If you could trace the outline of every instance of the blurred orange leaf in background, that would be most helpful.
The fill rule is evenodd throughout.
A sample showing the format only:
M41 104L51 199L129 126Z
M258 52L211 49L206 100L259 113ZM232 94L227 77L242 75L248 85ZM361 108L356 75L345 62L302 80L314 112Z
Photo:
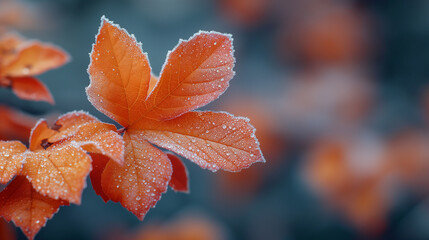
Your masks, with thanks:
M38 29L43 28L43 25L47 23L44 20L45 15L43 15L39 8L30 4L29 2L18 0L2 0L0 3L0 36L5 30L6 32L9 28L25 30L32 29Z
M340 64L360 64L367 58L372 45L371 38L371 30L372 26L367 16L356 8L350 2L324 1L312 1L312 4L302 4L300 11L307 13L299 15L292 12L287 15L289 22L285 23L283 32L280 33L279 44L280 52L288 55L292 53L300 60L307 64L313 65Z
M57 68L65 64L69 59L67 53L63 50L55 46L34 41L26 40L15 34L9 33L0 38L0 87L4 87L11 88L14 93L19 97L23 99L37 101L45 101L53 104L54 101L49 91L45 85L33 76L38 75L52 69Z
M222 14L228 19L237 25L247 27L251 27L259 25L266 20L270 9L273 5L273 0L221 0L217 1Z
M373 137L365 136L361 137L355 136L340 138L325 138L318 141L310 152L306 168L305 176L309 183L314 189L329 205L338 210L359 229L368 234L376 235L382 232L386 226L388 214L395 203L393 195L401 194L404 190L412 188L416 193L426 193L427 189L429 165L427 161L429 154L427 147L429 140L425 135L418 131L411 129L399 131L385 140L377 139Z
M310 184L330 206L338 210L358 228L368 234L379 234L384 230L387 213L390 203L384 184L386 171L385 167L384 150L374 139L364 137L364 139L323 139L315 145L309 155L308 163L305 175Z
M189 214L180 216L167 222L160 224L153 223L145 226L134 235L126 240L168 240L172 239L179 240L222 240L226 238L223 228L211 219L201 214Z
M36 123L38 119L6 106L0 105L0 140L11 140L15 139L23 142L27 142L32 128Z
M426 132L418 129L409 128L411 129L405 129L397 132L390 137L386 143L386 157L388 160L386 168L395 176L398 187L410 188L421 193L426 193L429 189L427 185L429 182L429 177L427 173L429 170L429 150L427 146L429 146L429 138Z

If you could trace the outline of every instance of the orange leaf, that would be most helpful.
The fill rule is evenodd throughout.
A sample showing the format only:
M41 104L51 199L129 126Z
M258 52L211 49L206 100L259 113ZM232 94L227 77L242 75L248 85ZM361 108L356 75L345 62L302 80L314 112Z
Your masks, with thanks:
M56 200L44 196L38 193L24 176L17 176L0 194L0 215L4 217L8 221L13 221L15 225L20 227L29 239L33 239L39 230L46 224L47 220L53 216L58 210L60 206L69 204L66 201Z
M157 77L152 74L150 80L149 84L148 95L150 95L155 87L158 83L159 81L159 77Z
M169 53L158 82L148 98L147 103L147 109L144 114L147 118L162 119L171 119L187 112L203 106L219 97L227 88L234 74L233 70L234 62L232 42L231 36L213 32L200 32L186 41L181 41L175 49Z
M55 123L53 129L57 130L59 132L54 135L49 137L49 142L56 142L64 139L65 138L69 137L76 133L81 125L93 122L99 122L97 119L89 114L82 111L76 111L78 112L73 112L67 113L59 117L57 121Z
M125 127L140 117L142 109L145 105L145 101L148 91L151 71L146 54L142 52L141 44L137 43L134 37L129 35L125 30L120 28L103 17L101 26L91 53L91 61L88 70L91 79L91 83L86 90L89 100L97 109Z
M170 160L172 165L173 171L169 185L172 189L176 191L189 193L188 172L185 165L184 164L178 157L172 154L167 154Z
M4 66L8 64L12 60L14 59L18 50L19 45L23 43L25 41L18 35L13 33L9 33L4 36L4 37L0 38L0 57L1 61L0 62L0 66Z
M51 103L49 104L54 104L54 100L50 92L46 86L42 82L35 78L31 77L15 77L11 79L11 87L13 91L19 98L27 100L40 101L45 101Z
M124 142L122 137L115 131L116 127L110 124L98 122L90 123L81 126L76 134L66 140L71 141L81 147L88 152L95 153L99 153L111 158L113 160L120 164L122 164L124 160Z
M105 194L114 202L121 202L122 205L137 216L141 221L149 209L155 206L156 202L160 199L161 194L165 192L172 173L172 169L170 161L165 153L150 144L138 135L126 133L124 135L125 147L126 145L124 166L119 165L113 161L108 162L102 174L102 188Z
M48 134L47 138L48 146L55 143L64 145L71 143L76 146L80 147L87 152L104 154L120 164L123 162L124 148L124 143L122 138L116 131L116 127L113 125L101 122L94 117L84 112L80 111L81 112L71 112L59 117L53 128L56 130L53 134Z
M50 129L46 121L46 120L41 119L38 123L36 123L35 127L32 129L30 137L30 141L29 149L32 151L39 150L43 149L42 145L43 141L51 136L56 133L54 130Z
M31 76L37 75L51 69L59 67L66 63L69 58L66 52L59 48L48 44L43 44L36 41L26 41L18 36L13 34L10 34L0 40L0 87L10 87L18 97L28 100L46 101L52 104L55 103L49 91L43 83Z
M190 112L179 117L168 121L147 121L136 124L135 129L139 129L143 138L159 146L170 150L196 163L201 167L215 171L219 169L230 171L239 171L244 168L248 167L255 162L263 162L264 160L254 133L255 129L249 124L248 119L235 117L227 113L219 112Z
M32 76L40 74L48 70L56 68L61 66L68 62L69 58L65 51L59 48L52 45L47 44L43 44L39 42L33 42L24 47L17 53L16 58L6 65L4 65L0 72L2 76L15 77Z
M80 204L82 191L85 186L85 179L91 169L91 159L83 150L72 145L68 145L64 146L52 147L45 151L29 152L26 153L26 160L21 174L27 176L34 187L38 192L46 196L56 199L63 199L76 204Z
M7 142L3 141L0 141L0 160L1 158L0 165L0 184L5 184L9 182L16 175L21 171L24 159L22 155L26 150L26 146L20 142L16 141L11 141Z
M165 191L172 174L172 163L166 154L146 141L146 139L157 145L171 150L195 162L204 168L237 171L263 159L258 143L254 135L254 129L246 120L224 113L208 113L188 112L211 102L226 90L233 75L234 60L231 36L213 32L200 32L186 41L181 41L175 49L169 54L159 79L151 74L148 61L134 38L128 35L126 31L103 17L101 26L91 56L89 71L91 82L87 89L88 99L96 108L124 126L125 152L125 161L123 167L110 160L104 167L103 161L94 174L94 179L101 170L101 191L95 179L95 191L105 199L109 199L122 204L126 208L142 219L148 210L155 205ZM186 171L181 163L173 162L177 167L181 167L171 185L175 189L187 190ZM215 131L212 123L216 125Z
M30 150L35 151L26 154L26 162L23 170L23 174L28 176L34 187L41 193L56 199L60 198L70 202L79 204L82 191L85 185L85 178L88 174L91 168L91 163L90 158L84 150L95 153L101 153L122 164L123 159L124 150L122 137L115 132L116 128L112 125L99 122L94 117L82 112L72 112L60 117L55 126L56 130L50 129L47 125L46 121L40 121L33 130L30 142ZM56 139L58 142L49 142L50 139ZM45 146L42 144L49 143Z

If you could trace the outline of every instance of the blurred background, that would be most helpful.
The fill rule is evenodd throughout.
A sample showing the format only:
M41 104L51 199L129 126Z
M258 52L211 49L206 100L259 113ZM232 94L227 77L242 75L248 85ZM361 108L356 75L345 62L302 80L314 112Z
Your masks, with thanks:
M211 172L201 169L189 161L184 161L189 170L191 194L182 194L169 190L141 222L117 203L106 203L89 187L84 191L82 205L62 207L35 239L202 239L250 239L305 239L429 239L429 1L310 0L84 0L0 0L0 35L14 30L29 38L53 43L65 49L73 60L62 68L50 71L39 77L50 89L56 102L53 106L46 103L20 100L7 89L0 90L0 139L25 139L37 118L83 109L107 122L113 122L97 111L87 100L84 89L89 83L87 69L90 51L103 15L133 33L148 54L153 71L158 75L165 60L166 53L174 47L180 38L187 39L200 30L212 30L234 34L236 74L227 92L219 99L204 108L225 111L250 118L266 159L266 164L257 164L239 173ZM25 239L20 230L12 228L10 232L20 239ZM7 231L7 226L0 226L0 231Z

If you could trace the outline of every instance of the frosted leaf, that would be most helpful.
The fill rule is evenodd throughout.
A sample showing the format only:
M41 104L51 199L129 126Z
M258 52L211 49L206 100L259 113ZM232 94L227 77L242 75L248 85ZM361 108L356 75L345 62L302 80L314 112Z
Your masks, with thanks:
M92 122L80 126L75 133L75 134L63 140L62 144L66 144L69 142L75 146L80 147L86 151L92 153L99 153L111 158L118 163L121 164L123 163L124 155L124 142L122 137L115 131L116 127L110 124L98 122Z
M170 180L169 185L173 190L181 192L189 193L189 192L188 171L186 167L180 159L176 156L172 154L167 154L171 162L173 168L173 172L171 178L171 182Z
M16 175L21 171L24 160L24 153L27 147L20 142L16 141L0 141L0 183L5 184L9 182Z
M11 78L11 88L15 95L22 99L34 101L45 101L51 103L49 104L54 104L54 100L48 88L39 80L33 77L26 76L24 77L17 77Z
M75 134L78 129L81 125L93 122L99 122L99 120L93 116L86 112L82 111L73 111L75 112L70 112L63 115L59 117L57 121L55 123L53 128L58 131L55 135L50 137L48 140L50 142L56 142L68 137L69 137Z
M248 119L235 117L230 114L222 112L190 112L179 117L168 121L148 121L133 127L141 133L142 137L159 146L170 150L196 163L201 167L215 171L219 169L230 171L239 171L244 168L248 167L255 162L261 162L265 161L260 151L259 144L254 134L255 129L249 123Z
M8 221L13 221L15 225L21 228L24 233L29 239L33 239L36 234L57 211L61 205L69 205L66 201L56 200L42 195L38 193L24 176L17 176L0 194L0 215Z
M32 140L30 146L31 150L40 149L43 141L46 145L44 147L62 145L62 146L70 144L77 148L81 148L86 151L94 153L100 153L105 155L122 164L124 152L124 143L122 138L116 131L116 126L109 124L100 122L99 120L85 112L80 111L68 113L62 116L57 120L52 129L48 127L45 121L39 122L34 129L31 138ZM37 139L33 140L37 135Z
M230 35L213 32L205 32L201 31L186 41L180 41L178 45L167 55L167 59L162 69L159 80L147 100L147 109L140 114L155 119L170 119L205 105L220 96L229 87L229 81L233 78L234 74L233 68L235 61L233 54L233 50L232 39ZM217 45L212 44L216 41Z
M97 109L125 127L138 118L145 104L144 101L146 99L149 86L150 76L151 71L147 55L142 51L141 46L134 37L127 33L127 31L103 17L102 22L91 53L91 62L88 68L88 72L91 80L90 85L85 89L89 100Z
M107 195L109 199L115 202L119 202L127 209L135 214L138 218L142 220L149 209L155 206L156 202L160 199L161 194L165 192L172 173L172 169L170 161L165 153L150 144L138 135L126 133L124 136L125 146L125 161L123 167L112 161L108 162L102 174L101 181L103 191Z
M15 77L19 77L32 76L40 74L48 70L59 67L63 65L68 62L70 58L66 52L60 48L56 46L49 44L44 44L37 41L32 41L26 43L21 46L15 58L6 65L2 67L2 76Z
M66 200L72 203L80 204L82 192L85 186L85 179L91 169L91 159L84 151L71 145L51 148L50 150L33 152L28 151L26 154L26 162L23 167L22 174L28 177L28 178L36 190L43 195L49 196L54 199L61 199Z

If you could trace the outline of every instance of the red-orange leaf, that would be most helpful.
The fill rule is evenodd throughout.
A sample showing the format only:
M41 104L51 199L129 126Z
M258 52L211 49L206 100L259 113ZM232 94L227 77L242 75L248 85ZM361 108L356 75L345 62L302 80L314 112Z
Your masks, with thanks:
M60 206L69 204L67 202L46 197L38 193L24 176L17 176L0 194L0 215L8 221L13 221L15 225L20 227L29 239L33 239L39 230L44 226L48 219L52 217L58 210Z
M170 160L172 165L173 171L169 185L173 190L181 192L184 192L189 193L188 172L186 168L186 167L182 161L176 156L172 154L167 154Z
M19 140L25 142L27 142L31 132L32 127L34 126L37 121L37 119L29 115L23 113L12 108L6 106L0 105L0 140Z
M2 76L14 77L31 76L37 75L42 73L48 70L56 68L61 66L65 64L69 59L68 55L61 49L52 45L39 43L40 42L34 42L32 43L28 43L28 45L23 47L17 54L14 60L10 61L7 65L4 65L0 72Z
M254 133L255 129L250 125L248 119L235 117L230 114L222 112L190 112L179 117L168 121L146 121L135 125L133 129L139 129L143 138L157 145L170 150L196 163L201 167L215 171L219 169L230 171L239 171L244 168L248 167L255 162L263 162L264 160Z
M11 87L13 91L19 98L27 100L38 101L45 101L51 103L49 104L54 104L54 100L50 92L46 86L42 82L35 78L31 77L15 77L11 79Z
M93 153L91 153L92 163L92 170L90 173L91 185L92 183L93 188L97 195L101 196L104 201L106 202L110 199L109 198L104 192L102 188L101 181L101 177L106 165L110 160L111 159L101 154Z
M0 239L5 240L16 240L17 238L15 230L6 220L0 218Z
M0 141L0 150L1 148L0 155L0 184L4 184L8 183L11 179L21 171L23 163L24 158L22 154L26 151L26 146L20 142L16 141L11 141L7 142L3 141Z
M161 73L159 81L153 90L147 101L147 111L143 114L147 117L157 119L170 119L205 105L214 100L226 90L234 74L233 70L234 64L232 41L231 36L215 32L200 32L186 41L181 41L178 45L169 55Z
M166 154L153 146L138 135L125 133L124 138L126 148L125 153L125 159L124 166L119 165L113 161L108 162L102 174L102 187L105 194L114 202L121 202L122 205L142 220L149 209L155 206L156 202L160 199L162 193L166 191L171 177L172 171L171 163Z
M134 37L129 35L125 30L120 28L103 17L101 26L91 53L91 62L88 69L91 79L91 83L86 90L89 100L97 109L125 127L140 117L143 106L144 107L149 85L151 71L147 57L142 51L141 44L137 43Z

